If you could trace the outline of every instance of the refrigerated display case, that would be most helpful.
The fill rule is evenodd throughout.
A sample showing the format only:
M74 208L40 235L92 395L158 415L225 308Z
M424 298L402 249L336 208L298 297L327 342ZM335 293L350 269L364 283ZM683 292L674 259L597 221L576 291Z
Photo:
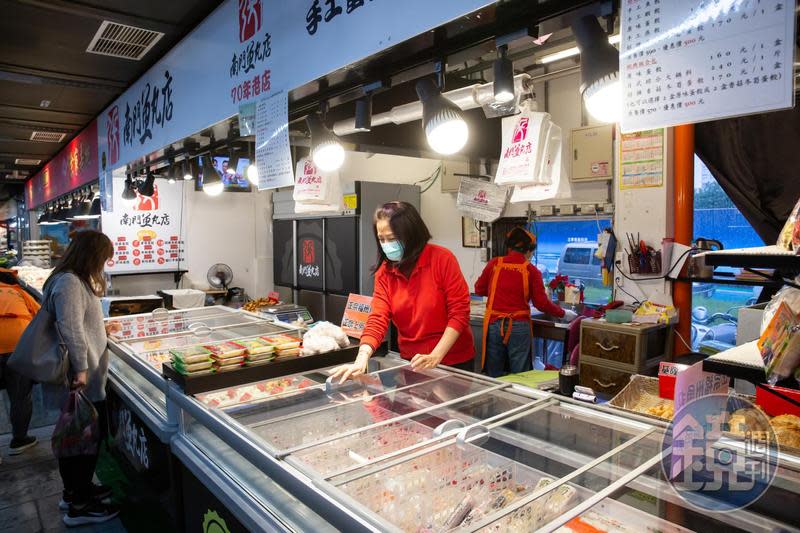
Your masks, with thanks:
M337 385L323 379L326 373L294 375L284 384L260 384L247 391L215 391L203 397L173 396L181 414L181 430L173 440L173 451L198 474L213 472L215 490L226 490L224 506L248 529L265 529L259 520L277 516L288 530L323 530L327 527L351 531L688 531L797 531L797 509L800 502L800 459L777 453L765 460L779 461L775 480L762 498L749 506L719 514L697 510L674 491L660 470L667 424L601 406L596 406L447 368L416 372L394 360L378 358L364 380ZM282 491L264 490L263 483L278 484Z

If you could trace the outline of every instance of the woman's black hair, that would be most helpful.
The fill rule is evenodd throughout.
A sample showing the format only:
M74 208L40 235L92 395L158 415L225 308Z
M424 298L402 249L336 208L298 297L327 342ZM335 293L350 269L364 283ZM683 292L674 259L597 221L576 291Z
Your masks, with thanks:
M513 250L524 254L533 251L536 247L535 238L532 238L531 234L522 227L516 226L507 234L506 245L509 250Z
M382 205L376 209L373 220L373 228L378 250L378 257L375 271L388 260L382 249L377 233L377 221L382 220L387 220L396 239L402 243L404 250L403 258L395 265L404 275L409 276L425 246L432 237L428 229L416 208L407 202L399 201L393 201Z

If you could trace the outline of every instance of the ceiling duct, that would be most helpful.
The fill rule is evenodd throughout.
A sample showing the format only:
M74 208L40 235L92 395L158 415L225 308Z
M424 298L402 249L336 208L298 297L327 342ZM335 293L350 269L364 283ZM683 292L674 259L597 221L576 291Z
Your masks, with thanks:
M40 164L41 163L41 159L34 159L16 158L15 160L15 164L17 165L30 166L36 166Z
M115 57L138 61L163 37L164 33L117 23L106 20L102 22L86 50L89 53Z
M57 143L62 141L65 137L67 133L63 133L44 131L32 131L30 138L31 141L42 142L53 142Z

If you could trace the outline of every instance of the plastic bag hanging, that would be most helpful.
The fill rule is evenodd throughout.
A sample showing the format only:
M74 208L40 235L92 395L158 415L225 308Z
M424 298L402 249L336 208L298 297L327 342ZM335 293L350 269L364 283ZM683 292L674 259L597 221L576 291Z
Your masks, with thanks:
M459 189L456 202L457 208L463 215L482 222L493 222L501 216L507 200L507 189L496 185L484 180L472 178L462 178Z
M542 174L542 162L546 155L545 147L552 122L549 114L531 111L530 105L526 102L518 115L507 117L502 120L502 147L495 179L495 185L508 185L521 183L528 184L537 183L544 184L549 183Z
M510 203L532 202L558 198L570 198L572 194L570 182L566 177L562 163L562 130L557 124L551 124L547 141L546 151L547 157L543 160L542 171L548 184L537 183L531 184L516 185L511 196Z

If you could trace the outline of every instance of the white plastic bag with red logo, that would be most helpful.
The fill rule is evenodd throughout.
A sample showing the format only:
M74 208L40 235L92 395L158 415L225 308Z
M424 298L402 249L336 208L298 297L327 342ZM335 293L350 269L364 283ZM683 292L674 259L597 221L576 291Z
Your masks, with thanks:
M296 168L295 184L293 195L295 202L295 214L337 213L344 210L343 199L339 172L325 172L319 171L310 159L303 158L298 161Z
M303 158L298 161L296 166L295 183L293 194L293 198L296 202L300 202L306 204L328 204L335 200L335 188L338 188L339 176L338 172L324 172L318 169L310 159Z
M502 119L502 147L494 184L501 185L532 184L550 184L545 163L547 159L547 142L552 122L549 113L532 112L528 103L521 107L520 114Z
M500 218L506 205L507 195L507 188L495 185L488 181L472 178L462 178L457 198L457 209L465 216L484 222L492 222Z
M569 179L563 178L564 174L562 164L562 132L559 126L551 123L546 144L546 156L542 162L542 176L547 183L519 184L515 186L509 202L513 203L532 202L553 199L570 198L572 194Z

